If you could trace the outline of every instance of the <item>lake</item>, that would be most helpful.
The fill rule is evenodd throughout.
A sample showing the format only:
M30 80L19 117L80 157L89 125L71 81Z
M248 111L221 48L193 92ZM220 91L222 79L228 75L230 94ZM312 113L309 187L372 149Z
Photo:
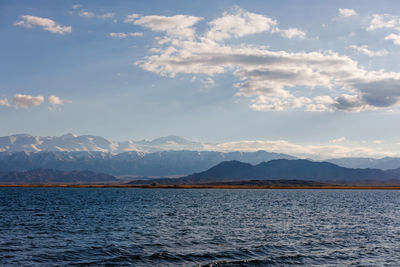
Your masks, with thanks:
M380 190L243 190L221 189L143 189L121 188L0 188L0 266L94 265L177 266L241 266L268 265L272 266L291 265L361 265L368 266L397 265L400 261L400 191Z

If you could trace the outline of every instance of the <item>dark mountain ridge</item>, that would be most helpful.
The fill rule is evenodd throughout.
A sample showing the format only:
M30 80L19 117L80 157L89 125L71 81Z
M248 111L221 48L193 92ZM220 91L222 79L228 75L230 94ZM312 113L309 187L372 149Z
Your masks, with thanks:
M347 181L363 179L392 179L397 177L387 172L377 169L358 169L346 168L327 162L315 162L301 159L293 160L278 159L267 162L263 162L255 166L237 161L224 162L204 172L194 174L187 176L187 178L204 179L236 180L241 179L297 179L310 180L329 181L342 179Z
M378 169L360 169L344 168L328 162L315 162L307 160L293 160L280 159L253 165L237 161L229 161L223 162L205 171L197 173L184 177L176 179L157 179L146 181L146 183L150 183L154 182L158 183L177 184L195 184L215 182L237 181L256 180L301 180L337 183L355 183L377 181L375 182L392 181L396 181L400 179L400 170L385 171ZM139 184L139 181L134 182Z

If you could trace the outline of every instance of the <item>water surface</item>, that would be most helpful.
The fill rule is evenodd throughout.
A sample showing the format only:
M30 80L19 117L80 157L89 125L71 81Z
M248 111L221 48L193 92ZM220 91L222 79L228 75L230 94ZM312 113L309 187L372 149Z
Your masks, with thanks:
M251 190L197 189L143 189L121 188L0 188L0 266L18 265L29 266L67 265L87 265L182 266L207 265L224 266L269 265L273 266L290 265L359 265L368 266L397 265L400 260L400 191L360 190Z

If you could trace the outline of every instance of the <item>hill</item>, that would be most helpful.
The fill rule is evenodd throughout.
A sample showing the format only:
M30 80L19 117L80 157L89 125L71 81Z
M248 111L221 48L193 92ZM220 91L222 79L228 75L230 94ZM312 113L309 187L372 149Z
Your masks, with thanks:
M328 162L316 162L305 160L291 160L279 159L267 162L263 162L254 166L250 164L237 161L229 161L223 162L205 171L197 173L184 177L176 179L156 179L144 182L147 183L174 184L197 184L253 180L301 180L322 182L335 183L381 183L391 181L394 183L400 182L400 171L385 171L377 169L360 169L344 168ZM139 183L145 181L136 181L133 183Z

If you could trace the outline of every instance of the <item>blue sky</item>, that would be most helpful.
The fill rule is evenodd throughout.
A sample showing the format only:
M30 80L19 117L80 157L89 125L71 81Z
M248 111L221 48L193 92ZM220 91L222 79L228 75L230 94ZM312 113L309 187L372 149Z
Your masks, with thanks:
M0 4L0 124L0 136L26 132L35 135L60 135L68 132L99 135L114 140L153 138L172 134L204 142L233 143L244 150L250 141L258 140L259 148L268 149L273 144L275 150L290 148L310 149L315 153L348 156L399 156L400 146L399 102L400 98L400 15L400 4L396 1L273 1L11 1L2 0Z

